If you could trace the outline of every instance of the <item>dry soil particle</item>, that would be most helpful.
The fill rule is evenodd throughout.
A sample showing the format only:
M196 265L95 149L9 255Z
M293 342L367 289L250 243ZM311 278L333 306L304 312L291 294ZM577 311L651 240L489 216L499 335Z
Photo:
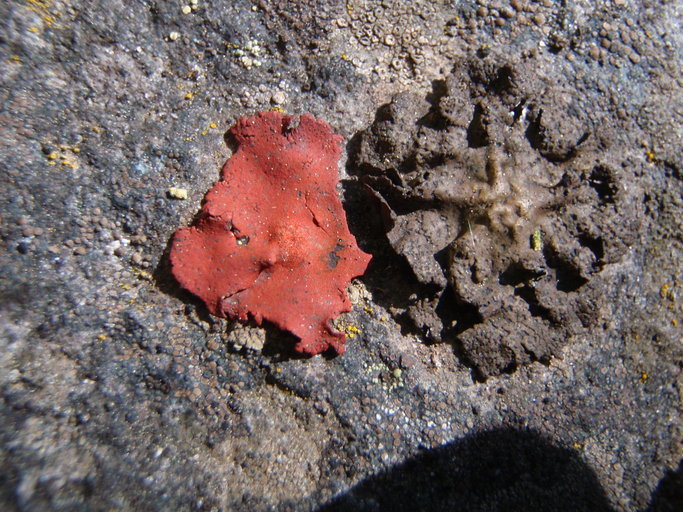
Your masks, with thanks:
M635 180L641 160L632 157L611 138L609 119L600 121L599 131L576 92L535 75L533 59L511 63L490 59L463 61L427 100L403 93L378 110L374 123L358 136L353 164L384 211L387 242L408 262L418 282L410 304L400 313L432 341L456 339L464 358L482 378L516 369L520 364L549 360L570 337L597 324L603 310L599 276L603 268L620 260L638 233L643 211L637 206L642 192Z

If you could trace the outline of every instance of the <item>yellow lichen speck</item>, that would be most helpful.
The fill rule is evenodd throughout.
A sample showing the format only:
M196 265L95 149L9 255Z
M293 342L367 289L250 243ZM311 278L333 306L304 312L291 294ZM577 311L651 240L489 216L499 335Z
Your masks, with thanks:
M542 232L539 228L533 232L531 240L531 246L534 251L541 251L542 249Z

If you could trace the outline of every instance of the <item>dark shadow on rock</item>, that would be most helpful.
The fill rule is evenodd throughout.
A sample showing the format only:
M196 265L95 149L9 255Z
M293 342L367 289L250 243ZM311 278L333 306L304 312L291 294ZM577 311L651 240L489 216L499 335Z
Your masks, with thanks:
M574 450L557 446L536 432L510 429L498 429L476 434L421 454L389 470L366 479L347 492L319 508L317 512L348 511L431 511L470 511L533 512L551 511L596 512L612 510L594 472L584 463Z
M683 511L683 460L681 460L676 471L668 471L660 481L652 496L650 504L645 512L678 512Z
M362 131L358 131L351 136L346 144L346 152L347 156L346 169L347 173L352 176L357 176L361 175L360 170L353 164L358 161L358 157L360 153L362 141ZM379 114L379 110L376 114L376 118ZM344 183L349 180L341 180Z
M372 255L373 257L362 279L372 295L375 302L386 309L392 308L405 309L412 301L411 297L421 287L406 260L392 249L386 237L386 230L380 206L371 196L364 184L360 180L351 179L342 181L343 191L343 202L349 229L356 239L359 246L363 251ZM404 333L419 333L406 315L396 315L396 319Z
M310 359L312 356L294 351L294 345L298 342L298 338L289 332L281 329L268 321L264 320L261 326L266 332L265 342L261 353L268 358L271 363L279 363L294 360L303 360ZM337 356L331 348L321 354L326 359L332 359ZM256 326L255 322L251 321L246 325Z

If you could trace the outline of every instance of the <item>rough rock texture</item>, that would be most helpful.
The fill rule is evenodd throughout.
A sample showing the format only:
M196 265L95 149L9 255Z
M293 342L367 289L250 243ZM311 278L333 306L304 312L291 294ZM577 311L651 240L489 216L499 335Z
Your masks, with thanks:
M345 290L352 278L365 272L370 256L359 250L347 226L343 208L337 196L337 163L341 150L341 137L333 133L329 125L308 115L293 117L272 111L241 119L228 132L237 144L236 151L223 168L222 179L207 192L200 216L193 227L180 229L174 235L169 257L173 274L182 286L202 299L212 314L246 321L253 318L258 325L265 319L300 338L294 347L297 352L313 355L332 349L337 355L344 352L345 335L335 330L331 323L339 314L352 310Z
M596 325L604 313L603 283L593 281L607 265L618 263L637 238L643 213L643 190L637 178L643 173L643 158L616 139L616 123L596 105L554 80L533 73L539 63L529 57L518 62L472 59L459 65L434 91L428 101L410 93L401 94L379 109L373 125L358 136L357 151L349 165L361 174L381 204L386 221L387 239L393 250L408 262L418 285L404 314L431 340L456 337L464 357L483 378L515 369L519 364L548 360L573 336Z
M389 499L391 510L516 510L589 509L628 511L679 511L683 452L683 348L681 343L683 242L680 1L526 1L285 0L169 2L145 0L16 0L0 3L0 495L3 511L223 511L312 510L349 504L354 510L376 510ZM553 291L555 297L599 293L598 320L561 343L547 364L533 363L477 381L459 343L430 343L400 315L419 297L440 297L438 281L427 295L406 260L388 243L381 205L344 163L380 107L406 91L436 110L442 97L462 98L469 120L478 97L491 111L488 133L493 143L518 138L528 149L509 154L538 165L529 178L513 175L518 184L533 184L555 166L572 179L565 190L587 196L548 212L540 245L561 234L580 257L571 264L589 280L574 292ZM348 142L341 161L342 200L352 234L373 259L361 281L351 284L352 311L339 317L334 327L347 334L348 350L339 357L291 357L292 336L271 325L245 327L211 315L201 301L181 288L171 274L167 250L177 227L191 225L205 192L217 181L226 158L225 132L240 118L273 108L326 120ZM513 122L503 123L505 98L486 77L507 66L531 103L552 110L538 91L548 86L557 109L569 102L568 119L542 114L536 136L529 140ZM632 244L620 220L609 228L610 187L591 187L605 175L614 180L616 198L634 185L631 210L643 212ZM615 261L602 264L566 225L562 207L590 216L572 228L595 226ZM510 246L509 262L524 245L477 222L478 261L484 262L497 248L482 247L484 238ZM519 321L532 329L544 324L521 296ZM451 75L460 75L472 98L443 89ZM508 207L489 190L485 176L465 182ZM503 302L513 300L515 285L491 287ZM588 132L573 161L586 163L585 170L562 158ZM443 260L425 265L447 281ZM412 131L395 153L414 147ZM517 123L532 124L535 111L527 110ZM421 308L428 319L448 318ZM503 146L498 161L509 166ZM610 146L600 147L603 129Z

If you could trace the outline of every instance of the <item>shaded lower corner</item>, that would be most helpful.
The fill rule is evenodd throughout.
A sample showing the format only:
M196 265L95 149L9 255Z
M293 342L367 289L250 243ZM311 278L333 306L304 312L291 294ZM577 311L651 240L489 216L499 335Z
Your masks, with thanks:
M660 481L652 496L650 504L645 512L678 512L683 511L683 460L681 460L676 471L668 471Z
M596 475L574 450L557 446L536 432L507 429L498 429L476 434L426 452L386 471L368 478L353 488L319 508L317 512L346 511L504 511L529 512L553 511L596 512L612 510Z

